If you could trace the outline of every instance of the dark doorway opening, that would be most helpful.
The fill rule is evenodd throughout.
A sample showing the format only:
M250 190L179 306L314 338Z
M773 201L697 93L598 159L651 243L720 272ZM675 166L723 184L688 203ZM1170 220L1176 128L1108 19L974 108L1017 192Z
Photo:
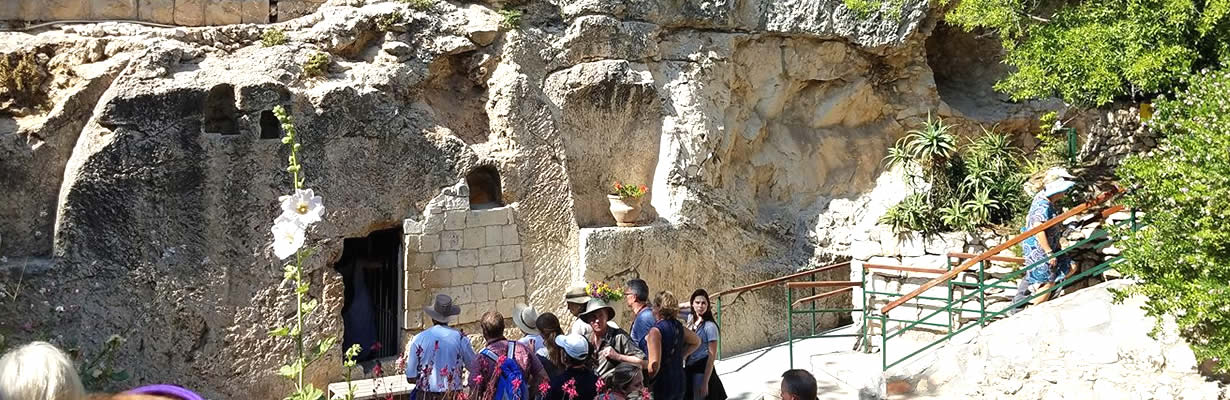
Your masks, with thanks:
M495 167L489 166L482 166L472 169L466 176L466 181L469 188L469 201L472 210L477 210L495 208L504 206L501 193L501 183L499 173Z
M344 302L342 314L345 329L342 348L343 352L356 343L363 349L356 360L360 362L399 356L401 342L402 284L401 249L402 233L400 228L375 231L364 238L345 238L342 258L334 267L343 276L344 290Z
M278 139L282 137L283 133L281 129L280 122L272 111L266 110L261 112L259 121L260 125L260 135L261 139Z
M234 135L239 133L237 117L239 112L235 105L234 87L229 84L221 84L212 87L205 98L203 128L206 133L217 133L225 135Z

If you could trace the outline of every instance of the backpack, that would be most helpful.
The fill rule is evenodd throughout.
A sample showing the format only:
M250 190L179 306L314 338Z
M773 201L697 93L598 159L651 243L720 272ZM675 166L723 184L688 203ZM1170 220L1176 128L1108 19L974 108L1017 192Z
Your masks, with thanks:
M531 384L524 379L522 367L516 362L515 356L516 342L509 340L508 345L507 356L502 364L497 365L499 372L493 395L492 400L530 400L528 394L528 387ZM500 358L493 352L488 349L483 349L481 353L485 356L498 363ZM513 381L519 382L515 388Z

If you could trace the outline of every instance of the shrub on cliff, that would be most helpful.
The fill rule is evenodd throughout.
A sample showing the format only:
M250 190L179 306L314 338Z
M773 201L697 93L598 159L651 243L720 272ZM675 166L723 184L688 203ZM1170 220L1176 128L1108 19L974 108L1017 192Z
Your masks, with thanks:
M960 0L944 16L945 21L968 31L976 29L993 31L1002 38L1006 54L1004 61L1014 67L1013 71L995 87L1018 100L1056 96L1071 104L1083 106L1100 106L1115 99L1169 93L1179 86L1185 74L1230 61L1230 2L1197 0L1122 0L1088 1ZM861 14L877 11L892 17L901 7L902 0L843 0L849 9ZM938 7L948 6L955 0L939 0Z
M29 107L36 107L42 104L46 94L41 88L48 78L44 62L40 62L37 52L32 51L18 53L6 54L0 54L0 110L8 110Z
M1134 233L1120 232L1126 236L1117 247L1122 248L1125 261L1115 268L1141 282L1129 291L1149 296L1147 311L1152 315L1170 314L1176 318L1182 334L1189 339L1197 356L1202 359L1220 359L1222 370L1230 370L1230 279L1230 130L1230 72L1229 68L1218 71L1200 73L1191 79L1188 89L1171 98L1157 101L1157 112L1149 124L1165 135L1158 149L1150 154L1130 157L1117 172L1124 182L1134 189L1124 199L1125 203L1144 212L1148 226Z
M928 120L922 128L911 132L891 149L885 160L889 166L901 166L907 176L906 181L916 192L888 210L881 220L899 231L910 230L931 233L942 231L968 230L981 225L1008 223L1028 206L1028 199L1021 189L1026 177L1022 170L1023 165L1020 151L1011 145L1006 135L985 130L981 136L959 149L956 137L948 132L949 128L940 119Z

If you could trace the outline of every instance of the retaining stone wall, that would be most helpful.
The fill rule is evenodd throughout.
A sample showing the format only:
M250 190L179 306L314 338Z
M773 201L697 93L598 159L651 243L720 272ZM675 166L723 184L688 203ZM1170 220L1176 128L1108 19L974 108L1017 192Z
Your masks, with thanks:
M0 3L0 20L43 21L84 20L133 20L172 25L190 26L222 25L248 23L269 23L274 16L280 22L313 13L325 0L279 0L275 10L271 5L271 0L5 0Z
M462 309L456 323L461 324L475 323L484 311L497 310L509 318L516 303L526 303L527 292L521 245L515 218L515 205L485 210L471 210L468 201L469 191L464 182L443 190L442 194L430 202L422 220L404 220L405 250L405 303L404 328L408 330L423 329L426 322L421 310L430 304L436 294L448 294Z

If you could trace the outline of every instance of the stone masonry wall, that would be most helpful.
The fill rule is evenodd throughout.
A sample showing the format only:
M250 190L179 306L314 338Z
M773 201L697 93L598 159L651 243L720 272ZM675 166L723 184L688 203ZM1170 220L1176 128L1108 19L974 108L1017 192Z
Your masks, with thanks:
M284 21L313 13L325 0L283 0L277 3L276 9L271 7L271 0L6 0L0 3L0 20L45 21L84 20L131 20L185 26L225 25L247 23L268 23L272 21Z
M514 205L482 210L471 210L468 199L469 189L463 182L444 189L441 194L430 202L421 220L408 219L404 221L405 247L405 309L404 328L408 330L422 329L427 322L421 310L430 304L436 294L448 294L461 308L461 313L457 320L458 325L476 322L484 311L496 310L509 317L516 303L526 303L526 281Z

